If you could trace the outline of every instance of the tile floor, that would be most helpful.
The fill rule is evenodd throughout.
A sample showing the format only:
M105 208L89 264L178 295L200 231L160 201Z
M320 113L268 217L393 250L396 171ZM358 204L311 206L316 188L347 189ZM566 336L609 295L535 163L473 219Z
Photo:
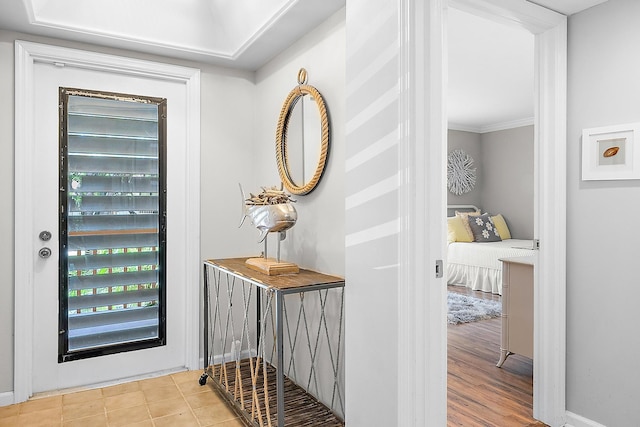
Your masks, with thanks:
M23 403L0 408L0 427L118 427L122 426L139 427L243 427L244 425L218 394L209 380L205 386L199 386L198 380L203 371L188 371L156 378L138 381L96 389L36 398Z

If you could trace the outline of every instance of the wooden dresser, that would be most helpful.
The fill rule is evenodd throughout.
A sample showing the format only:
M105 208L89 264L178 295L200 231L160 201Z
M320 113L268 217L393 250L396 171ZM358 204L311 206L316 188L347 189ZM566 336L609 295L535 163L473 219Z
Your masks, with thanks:
M534 296L533 292L534 272L537 256L532 256L505 258L501 259L502 263L502 323L500 357L497 366L501 367L510 354L517 354L533 359L533 314Z

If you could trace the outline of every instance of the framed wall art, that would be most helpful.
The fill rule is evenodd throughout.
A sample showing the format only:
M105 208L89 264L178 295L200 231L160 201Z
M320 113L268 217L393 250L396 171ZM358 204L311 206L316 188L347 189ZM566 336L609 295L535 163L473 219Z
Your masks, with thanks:
M640 179L640 147L636 147L640 142L640 122L630 124L584 129L582 135L582 180L619 180Z
M449 154L447 160L447 184L450 192L456 195L461 195L469 192L474 188L476 181L476 168L473 167L474 161L472 157L462 150L455 150Z

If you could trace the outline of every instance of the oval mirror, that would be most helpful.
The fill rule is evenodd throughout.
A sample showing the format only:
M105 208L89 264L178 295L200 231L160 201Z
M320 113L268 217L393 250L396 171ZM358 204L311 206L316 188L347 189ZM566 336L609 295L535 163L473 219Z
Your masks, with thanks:
M329 145L329 126L326 108L323 98L316 88L306 84L307 77L306 70L301 69L298 74L298 85L288 95L283 105L278 122L276 137L276 154L279 174L284 186L293 194L300 195L308 194L316 187L324 171Z

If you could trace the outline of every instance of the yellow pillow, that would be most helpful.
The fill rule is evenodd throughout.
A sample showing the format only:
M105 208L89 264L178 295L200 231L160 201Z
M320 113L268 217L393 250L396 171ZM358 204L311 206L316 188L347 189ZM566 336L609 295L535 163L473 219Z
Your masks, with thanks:
M464 228L466 231L468 236L469 242L473 242L474 240L474 236L468 222L468 217L471 216L478 216L482 213L480 211L472 212L463 212L455 211L456 217L460 217L462 221Z
M511 237L510 232L505 220L501 214L496 215L491 217L495 227L498 231L502 240L511 239Z
M447 218L448 236L448 242L472 242L473 240L468 233L465 228L463 219L459 216Z

